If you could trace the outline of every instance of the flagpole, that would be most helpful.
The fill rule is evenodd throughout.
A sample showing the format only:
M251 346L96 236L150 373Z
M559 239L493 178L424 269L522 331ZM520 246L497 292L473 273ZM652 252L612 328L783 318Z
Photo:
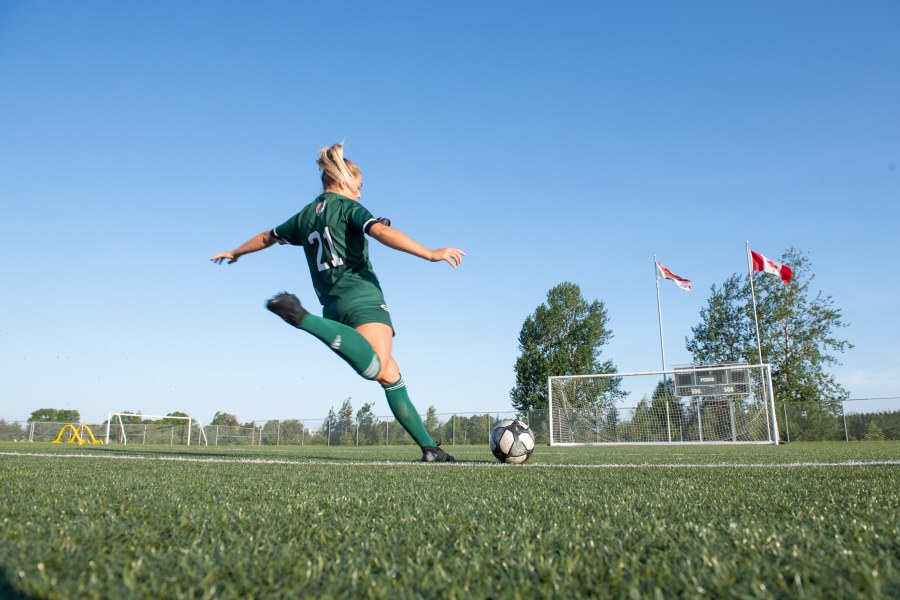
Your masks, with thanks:
M777 416L775 406L774 389L771 376L771 368L766 370L767 376L768 387L770 394L770 403L766 403L766 412L768 413L771 405L771 416L767 414L767 429L769 429L769 434L773 439L776 446L780 443L777 422ZM753 300L754 316L760 365L764 364L761 346L761 341L756 300L755 295L755 289L753 281L753 273L752 260L749 247L749 241L746 241L746 251L748 263L748 275L750 279L751 291L751 295ZM762 386L765 388L765 381ZM772 432L774 429L774 436Z
M665 400L666 412L666 425L668 442L671 443L672 441L669 404L670 400L667 393L667 387L665 371L667 370L664 346L664 342L662 320L659 281L659 265L656 255L654 255L654 269L656 284L659 326L663 373L662 376L663 396Z
M755 295L755 290L753 280L753 276L752 261L749 248L749 241L746 241L746 254L748 262L748 274L750 281L751 293L753 305L758 351L760 364L764 364L761 347L761 342L758 318L757 305Z
M666 360L664 348L664 341L662 319L659 280L659 269L656 254L653 258L654 262L654 269L656 284L656 289L658 309L658 316L661 352L662 360L662 370L665 371L667 370Z

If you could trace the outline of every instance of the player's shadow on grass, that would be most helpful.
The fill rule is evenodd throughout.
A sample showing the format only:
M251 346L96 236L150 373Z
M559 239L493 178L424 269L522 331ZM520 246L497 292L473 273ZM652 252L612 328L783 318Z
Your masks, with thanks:
M33 597L18 590L14 587L7 577L7 569L0 568L0 598L7 600L31 600Z

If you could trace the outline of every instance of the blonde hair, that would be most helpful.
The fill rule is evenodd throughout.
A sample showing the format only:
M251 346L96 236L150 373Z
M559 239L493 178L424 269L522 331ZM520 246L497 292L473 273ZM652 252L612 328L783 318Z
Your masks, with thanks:
M361 174L360 170L355 163L350 160L343 157L343 145L339 143L323 149L318 152L317 164L321 172L321 178L324 190L333 187L340 187L341 183L345 183L348 187L353 185L353 179Z

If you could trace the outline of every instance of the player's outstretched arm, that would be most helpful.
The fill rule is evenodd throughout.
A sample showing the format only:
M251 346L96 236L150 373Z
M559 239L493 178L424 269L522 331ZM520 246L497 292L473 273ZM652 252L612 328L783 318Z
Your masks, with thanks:
M381 223L374 223L369 230L369 235L388 247L408 253L433 262L445 261L454 268L460 265L465 252L456 248L448 248L430 249L417 242L399 230Z
M229 264L235 263L241 256L267 248L276 243L272 237L270 231L264 231L249 240L235 250L219 253L209 259L217 264L221 264L225 261Z

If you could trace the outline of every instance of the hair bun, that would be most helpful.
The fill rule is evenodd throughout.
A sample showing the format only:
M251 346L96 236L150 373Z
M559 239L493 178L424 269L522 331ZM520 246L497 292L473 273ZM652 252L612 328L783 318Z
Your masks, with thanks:
M342 183L352 187L354 177L358 176L360 172L359 168L351 161L343 156L343 143L336 143L329 147L321 149L318 154L317 164L322 173L322 177L323 188L327 189L331 187L340 187Z

